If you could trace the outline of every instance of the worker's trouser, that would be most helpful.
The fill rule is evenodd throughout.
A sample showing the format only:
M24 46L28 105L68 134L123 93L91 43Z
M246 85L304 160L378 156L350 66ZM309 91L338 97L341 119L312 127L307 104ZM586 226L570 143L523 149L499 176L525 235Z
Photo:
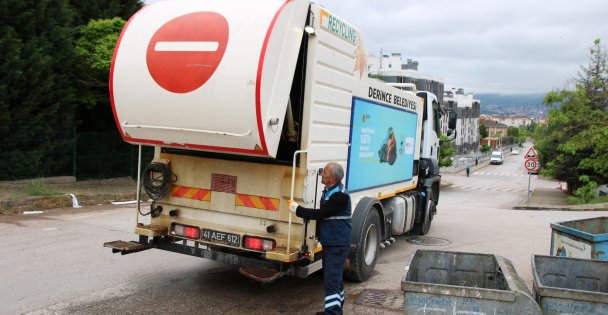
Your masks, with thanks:
M342 309L344 302L344 295L343 272L345 260L348 256L350 245L344 246L323 246L323 272L325 292L325 314L342 314Z

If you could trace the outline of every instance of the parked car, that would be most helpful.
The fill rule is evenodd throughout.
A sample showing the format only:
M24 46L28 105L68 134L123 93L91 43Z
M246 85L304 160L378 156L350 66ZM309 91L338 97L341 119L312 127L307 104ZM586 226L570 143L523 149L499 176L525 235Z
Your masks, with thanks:
M517 148L513 148L512 150L512 154L514 155L518 155L519 153L519 149Z

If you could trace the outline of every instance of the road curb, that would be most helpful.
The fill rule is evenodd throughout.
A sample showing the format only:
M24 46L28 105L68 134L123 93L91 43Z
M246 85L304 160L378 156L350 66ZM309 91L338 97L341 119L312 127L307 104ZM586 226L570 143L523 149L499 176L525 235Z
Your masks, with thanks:
M564 211L604 211L608 210L608 203L599 203L597 204L575 205L566 206L554 205L540 205L532 206L522 205L513 207L513 209L518 210L541 210Z

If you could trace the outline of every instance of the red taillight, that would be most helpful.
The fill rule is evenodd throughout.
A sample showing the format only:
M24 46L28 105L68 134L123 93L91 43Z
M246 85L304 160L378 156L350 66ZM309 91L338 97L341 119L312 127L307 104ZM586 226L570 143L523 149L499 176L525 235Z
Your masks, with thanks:
M270 250L276 247L276 242L273 240L269 239L257 238L258 237L245 236L243 241L244 247L249 249L262 251L265 250Z
M197 227L189 226L178 224L174 224L172 234L179 236L180 236L193 239L199 239L200 237L200 229Z

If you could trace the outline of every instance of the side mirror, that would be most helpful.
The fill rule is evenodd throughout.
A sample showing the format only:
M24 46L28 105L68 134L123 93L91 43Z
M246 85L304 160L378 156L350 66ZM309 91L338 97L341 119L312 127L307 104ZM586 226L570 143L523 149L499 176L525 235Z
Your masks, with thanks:
M452 130L456 129L457 115L455 111L451 110L450 109L448 120L448 129Z

